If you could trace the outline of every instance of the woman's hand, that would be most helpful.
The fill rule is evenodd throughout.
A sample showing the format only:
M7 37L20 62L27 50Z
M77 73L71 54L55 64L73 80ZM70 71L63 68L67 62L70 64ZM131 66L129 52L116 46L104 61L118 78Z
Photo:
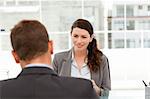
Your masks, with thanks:
M93 87L98 95L100 95L101 91L100 89L96 84L94 80L91 80L93 85Z

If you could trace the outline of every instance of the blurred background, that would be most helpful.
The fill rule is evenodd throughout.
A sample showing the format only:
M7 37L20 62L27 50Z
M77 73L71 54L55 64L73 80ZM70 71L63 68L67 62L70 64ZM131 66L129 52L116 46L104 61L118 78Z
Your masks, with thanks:
M144 89L144 84L143 86L142 80L146 80L147 85L150 80L150 19L150 0L0 0L0 80L17 77L16 76L20 73L21 69L19 65L15 63L15 62L11 54L10 33L11 28L19 21L23 19L36 19L41 21L46 27L50 36L49 38L53 40L54 44L54 53L60 52L71 48L72 44L70 37L70 30L72 24L75 20L79 18L83 18L89 20L92 24L94 28L97 41L98 41L98 46L108 58L110 63L110 67L112 84L112 90L140 90Z

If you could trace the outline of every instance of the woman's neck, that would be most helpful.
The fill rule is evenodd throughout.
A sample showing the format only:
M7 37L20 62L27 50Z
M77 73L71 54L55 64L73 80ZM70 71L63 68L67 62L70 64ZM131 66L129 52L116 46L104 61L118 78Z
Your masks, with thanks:
M75 58L76 57L83 57L87 56L87 50L82 50L84 51L74 51Z
M85 60L87 56L87 51L86 50L84 51L74 51L74 58L77 64L78 69L81 70L82 67L85 62Z

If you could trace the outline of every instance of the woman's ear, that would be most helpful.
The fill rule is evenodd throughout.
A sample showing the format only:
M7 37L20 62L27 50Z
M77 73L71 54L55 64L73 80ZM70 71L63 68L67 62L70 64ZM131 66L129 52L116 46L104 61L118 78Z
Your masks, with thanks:
M91 43L94 37L94 35L92 35L90 39L90 41Z
M53 54L53 41L51 40L49 40L48 44L48 48L51 54Z
M16 62L16 63L20 63L20 59L16 52L13 50L12 53L13 56Z

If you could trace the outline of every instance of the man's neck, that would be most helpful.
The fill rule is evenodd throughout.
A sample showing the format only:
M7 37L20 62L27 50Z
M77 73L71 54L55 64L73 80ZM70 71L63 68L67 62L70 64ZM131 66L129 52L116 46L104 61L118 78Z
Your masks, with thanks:
M21 67L24 68L25 68L26 65L31 64L44 64L51 65L51 58L49 54L45 54L34 58L30 60L24 61L23 60L21 61L20 62Z

